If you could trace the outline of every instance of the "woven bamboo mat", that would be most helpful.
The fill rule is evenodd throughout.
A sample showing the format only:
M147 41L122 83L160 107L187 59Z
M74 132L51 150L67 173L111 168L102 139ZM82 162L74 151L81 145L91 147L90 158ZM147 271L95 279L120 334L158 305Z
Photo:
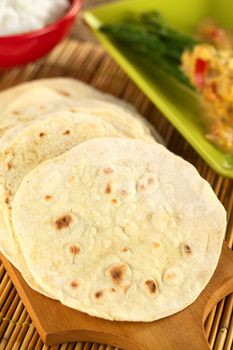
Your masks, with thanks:
M169 149L195 165L199 172L211 185L228 212L228 227L226 235L226 240L231 249L233 245L233 181L222 177L213 172L152 104L125 74L101 48L88 43L78 43L72 40L68 40L58 47L45 59L21 69L15 69L0 73L0 89L6 88L26 80L56 76L66 76L78 78L104 91L109 92L134 104L144 116L152 122L163 137ZM115 348L103 345L86 343L72 343L49 347L43 344L26 310L2 264L0 264L0 350L39 350L43 349L58 350L114 350ZM209 315L205 324L205 329L211 348L215 350L233 350L233 293L216 305ZM192 343L189 348L192 349Z

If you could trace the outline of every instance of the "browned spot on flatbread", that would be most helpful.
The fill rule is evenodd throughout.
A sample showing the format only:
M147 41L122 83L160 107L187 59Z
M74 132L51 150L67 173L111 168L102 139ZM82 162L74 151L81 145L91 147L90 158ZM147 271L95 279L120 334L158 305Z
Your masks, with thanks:
M113 203L111 204L117 204L118 202L118 200L114 198L113 198L111 202Z
M98 299L102 299L104 294L102 290L98 290L100 291L95 292L95 298Z
M79 285L77 281L75 280L74 280L70 282L70 285L72 289L74 289L78 288Z
M191 256L192 254L192 250L190 246L191 245L189 245L186 243L185 243L181 245L182 254L185 256Z
M7 162L7 168L9 172L13 167L13 164L11 162Z
M146 281L145 280L145 285L147 288L149 293L152 294L156 294L157 292L157 288L156 284L153 280L149 279Z
M146 222L150 222L152 220L153 214L154 213L150 213L146 216L145 220Z
M108 270L108 273L113 283L117 285L120 285L124 279L124 276L126 272L127 267L123 264L114 264L116 265L112 265Z
M108 183L106 187L105 188L105 192L106 194L110 194L112 192L111 183Z
M61 230L65 228L70 227L68 226L72 223L73 219L70 213L66 214L60 217L56 220L55 221L55 225L57 230Z
M150 185L155 183L155 180L152 178L148 178L148 184Z
M48 194L49 195L45 195L44 198L46 201L49 201L53 199L53 196Z
M145 185L141 184L140 186L139 184L139 190L143 191L147 190L146 189Z
M129 248L125 247L122 249L122 252L128 252L129 250Z
M13 113L12 114L16 115L20 115L20 112L16 110L15 110L11 112Z
M124 291L126 294L129 289L131 285L128 285L124 287Z
M153 242L153 247L157 249L161 247L161 244L158 242Z
M4 199L5 202L8 206L9 210L11 210L11 206L9 206L10 200L11 196L12 198L12 194L11 190L7 190L9 191L6 191L5 196L5 201Z
M40 132L39 135L40 138L44 137L46 134L44 132Z
M113 173L113 169L110 167L105 167L103 170L104 174L109 174Z
M70 130L67 130L62 133L64 135L69 135L70 134Z
M66 91L61 90L57 90L58 92L64 96L66 96L67 97L71 95Z
M74 244L70 246L69 249L71 254L76 255L80 253L80 247Z
M113 292L116 292L116 289L115 288L111 288L112 293Z
M73 175L68 178L68 183L70 183L74 182L77 178L77 176L75 175Z

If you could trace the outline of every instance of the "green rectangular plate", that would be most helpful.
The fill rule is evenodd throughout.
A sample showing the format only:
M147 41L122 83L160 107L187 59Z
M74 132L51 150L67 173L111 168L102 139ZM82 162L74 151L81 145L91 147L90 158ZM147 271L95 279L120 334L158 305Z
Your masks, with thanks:
M132 14L154 9L159 10L166 19L173 25L179 29L186 32L192 32L199 22L206 16L210 16L216 19L220 25L233 27L232 10L232 0L137 0L129 0L127 1L115 2L97 7L85 12L83 17L87 23L92 29L97 37L112 56L149 98L163 113L167 118L196 150L215 171L224 176L233 178L233 156L225 153L221 151L205 139L203 127L201 121L197 98L193 93L175 81L166 74L160 71L146 60L137 56L130 51L115 42L105 35L101 33L99 29L102 24L111 23L126 19Z

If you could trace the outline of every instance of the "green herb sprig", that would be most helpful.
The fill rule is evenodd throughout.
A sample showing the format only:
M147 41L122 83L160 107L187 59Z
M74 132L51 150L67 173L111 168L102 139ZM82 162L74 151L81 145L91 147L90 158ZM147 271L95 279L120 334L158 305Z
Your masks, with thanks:
M131 21L102 26L101 31L113 37L117 41L126 46L143 57L145 57L171 75L182 83L190 87L191 87L190 82L181 69L181 56L185 49L191 49L200 42L192 37L176 30L169 25L158 12L153 11L151 12L146 12L141 14L138 18Z

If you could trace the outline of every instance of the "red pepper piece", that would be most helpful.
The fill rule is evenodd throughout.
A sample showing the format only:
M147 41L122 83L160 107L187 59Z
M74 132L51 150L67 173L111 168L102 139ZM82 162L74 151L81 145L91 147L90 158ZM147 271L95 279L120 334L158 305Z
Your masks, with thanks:
M195 82L197 86L197 87L202 88L205 84L205 80L208 68L208 61L204 60L200 58L198 58L195 63L195 73L194 71L195 77Z
M210 31L210 36L215 39L216 38L220 36L221 34L221 33L220 29L214 28Z

